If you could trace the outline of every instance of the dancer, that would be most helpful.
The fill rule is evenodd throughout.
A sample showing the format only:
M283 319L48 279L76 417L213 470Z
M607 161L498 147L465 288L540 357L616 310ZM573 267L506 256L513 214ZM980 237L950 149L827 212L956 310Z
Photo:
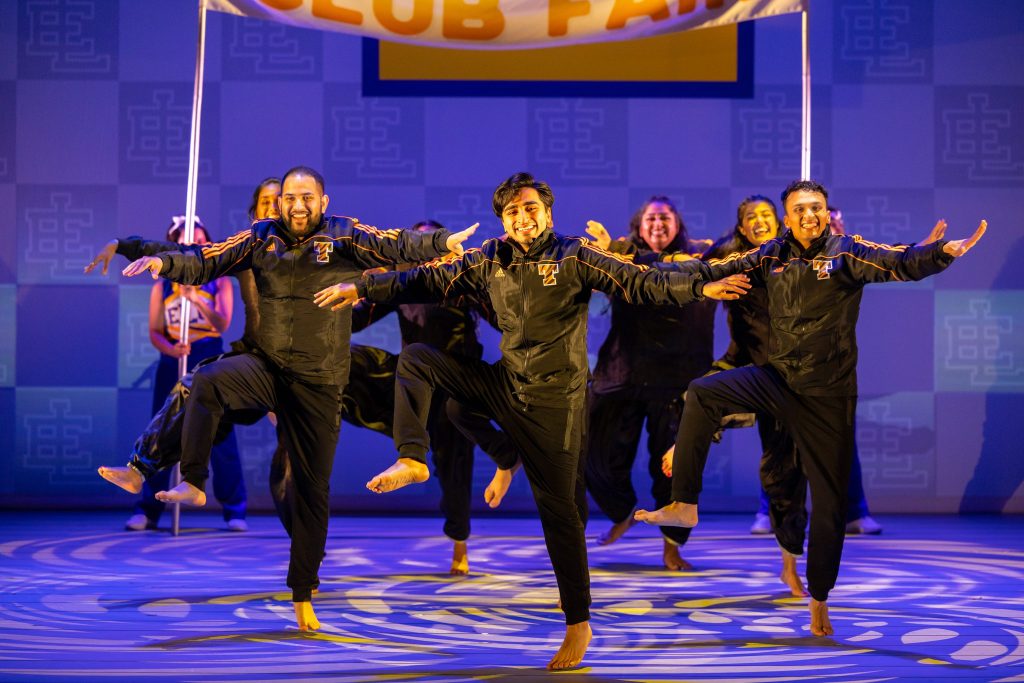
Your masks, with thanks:
M496 189L492 203L509 239L492 239L453 262L435 262L406 272L372 275L355 285L342 283L316 293L317 305L342 309L363 296L371 301L400 303L486 293L502 330L502 359L494 365L457 357L421 344L408 345L400 356L396 386L395 441L399 454L398 462L366 483L370 490L381 493L426 480L429 475L424 461L429 445L426 423L433 391L440 387L461 403L478 407L496 422L515 445L537 502L547 547L556 576L567 628L563 643L548 665L548 669L567 669L580 664L592 636L589 621L590 590L583 525L576 507L576 491L581 479L580 446L588 365L585 345L588 302L594 288L639 303L686 304L705 297L734 298L745 292L747 278L738 275L720 282L706 282L696 275L643 268L594 246L586 239L558 236L551 230L553 195L549 186L522 172L509 178Z
M918 280L942 271L979 241L987 226L983 220L971 238L913 248L875 244L856 236L830 235L826 188L810 180L792 182L781 194L788 231L780 238L767 241L759 249L698 265L706 278L748 272L754 284L767 289L771 334L768 364L724 371L692 382L680 426L673 463L673 502L655 512L637 511L636 518L651 524L693 527L698 523L697 502L709 446L723 416L741 412L769 413L792 435L811 489L812 504L807 569L812 634L821 636L833 634L826 601L837 578L844 537L848 482L853 454L857 358L855 329L863 286L875 282Z
M289 456L296 491L291 521L291 557L288 575L297 622L302 631L320 627L311 604L311 593L318 585L318 568L324 555L329 513L328 486L338 435L341 393L347 378L349 361L350 310L330 314L309 301L318 288L340 278L354 281L365 268L408 260L423 261L460 248L474 227L453 235L444 230L425 237L408 231L378 230L346 217L323 217L329 201L321 175L309 167L295 167L283 176L279 219L262 221L222 242L186 253L168 252L134 261L122 272L129 277L146 272L185 284L200 284L233 270L254 269L260 312L255 351L220 358L194 373L191 399L187 405L182 437L182 485L156 495L162 501L202 505L211 444L226 409L274 410Z
M159 412L178 379L180 357L186 354L189 372L198 362L223 353L222 334L232 322L233 289L229 278L219 278L201 287L179 286L164 279L152 286L149 308L149 334L152 345L161 353L153 384L153 414ZM234 431L228 431L224 438L214 445L211 460L215 496L221 504L227 528L232 531L247 531L245 518L246 504L245 485ZM155 491L168 488L171 468L156 474L142 486L142 494L125 526L129 530L156 529L165 504L155 499ZM188 342L181 342L179 324L183 298L192 303ZM166 235L167 242L184 243L184 216L176 216ZM205 245L211 242L205 227L197 217L194 244Z
M588 393L589 426L585 459L586 484L592 498L613 524L597 541L602 546L617 541L633 524L638 497L632 483L632 471L644 424L647 430L648 470L651 477L651 492L657 506L667 505L671 499L671 479L662 472L662 455L674 442L683 405L682 395L690 381L706 373L712 362L715 303L709 300L682 307L629 305L620 298L610 299L611 327L598 355ZM704 249L690 240L686 225L673 202L663 195L649 198L630 219L628 239L612 243L602 225L591 221L587 230L602 247L633 255L636 262L646 264L669 255L690 258ZM686 543L691 529L665 526L661 530L663 538L662 564L669 570L689 570L693 567L681 557L679 547Z

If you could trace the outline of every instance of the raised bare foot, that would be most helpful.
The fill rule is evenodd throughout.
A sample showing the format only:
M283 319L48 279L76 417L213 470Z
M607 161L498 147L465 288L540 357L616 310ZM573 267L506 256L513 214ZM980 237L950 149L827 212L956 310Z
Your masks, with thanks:
M314 631L320 629L320 623L317 618L313 609L311 601L305 602L293 602L293 605L299 630L304 631Z
M693 566L687 561L681 557L678 546L663 538L663 564L665 568L674 571L688 571L693 569Z
M819 602L812 597L809 602L809 607L811 618L810 630L814 636L826 636L833 635L834 631L829 618L827 603L824 601Z
M612 544L624 535L637 521L632 514L636 512L636 508L623 520L614 524L605 532L598 537L597 544L603 546Z
M580 623L567 626L565 637L561 646L547 665L547 670L562 670L574 668L580 665L592 638L592 631L588 620Z
M367 482L366 488L376 493L383 493L393 491L410 484L426 482L429 478L429 471L425 463L409 458L400 457L393 465Z
M634 518L652 525L692 528L696 526L698 522L697 505L678 502L673 502L658 510L651 512L644 510L637 510L634 514Z
M454 541L453 550L450 572L451 575L467 575L469 571L469 567L467 545L466 541Z
M803 583L800 578L797 569L797 556L793 555L784 549L781 550L783 564L780 576L781 581L789 587L791 594L795 597L806 597L808 594Z
M97 469L100 476L111 483L131 493L137 493L141 492L144 480L141 474L135 470L129 467L108 467L102 466Z
M184 481L177 486L167 491L160 491L155 494L156 499L165 503L181 503L194 506L204 506L206 502L206 497L205 492L192 485Z
M517 462L513 468L506 470L496 469L494 476L486 488L484 493L485 501L491 509L497 508L509 490L512 480L515 474L521 467L521 462Z

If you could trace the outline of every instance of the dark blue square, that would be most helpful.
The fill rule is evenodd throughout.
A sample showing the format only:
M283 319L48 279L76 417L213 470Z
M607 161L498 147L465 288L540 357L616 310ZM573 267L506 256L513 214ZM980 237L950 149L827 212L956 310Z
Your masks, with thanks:
M58 283L103 284L107 282L95 274L87 275L82 271L103 245L112 238L111 232L117 224L116 195L115 188L106 186L50 186L22 185L17 188L17 213L16 222L18 238L18 282L23 283Z
M1003 188L1024 188L1024 117L1024 87L1012 86L943 86L935 88L935 183L941 187Z
M324 138L323 142L325 174L333 183L367 185L393 184L410 185L422 184L424 177L424 104L422 99L378 98L363 98L357 85L339 84L325 84L324 89Z
M16 353L17 309L17 286L12 284L0 285L0 387L14 387L16 383Z
M844 0L833 7L833 83L931 83L933 71L933 2L926 0Z
M31 286L21 285L18 292L17 375L19 387L34 386L56 387L117 386L118 324L118 288L114 286L83 287L77 286Z
M761 192L774 197L779 190L801 175L801 150L802 92L799 86L773 86L759 86L752 100L736 100L732 102L732 181L734 185L759 187ZM828 185L832 175L831 116L831 86L812 87L812 104L811 177Z
M260 19L232 16L221 21L220 35L222 72L222 80L265 81L269 80L292 81L299 80L320 81L322 76L323 52L323 35L320 31L298 28L276 22Z
M180 82L151 82L147 83L121 83L119 99L120 120L119 153L119 175L121 183L149 184L186 183L189 169L191 125L193 102L193 84ZM220 130L219 85L207 83L204 88L200 137L199 183L217 183L219 178L219 148Z
M858 378L860 391L863 395L888 393L896 391L931 391L934 384L933 340L934 294L930 289L912 289L901 283L886 283L866 286L862 301L860 319L857 329L859 351Z
M15 179L16 167L16 141L17 127L12 123L16 121L16 89L14 81L0 81L0 121L8 122L0 127L0 182L11 182Z
M115 0L52 0L48 2L20 2L18 16L18 73L21 78L44 79L116 79L118 75L119 19L119 3Z
M629 143L628 102L624 100L584 99L535 99L527 101L527 164L532 173L553 185L573 185L596 186L629 184Z
M9 496L17 490L17 483L14 476L16 462L15 451L16 418L15 401L15 390L11 388L0 388L0 453L5 454L0 459L0 494L4 494L4 501L9 500Z

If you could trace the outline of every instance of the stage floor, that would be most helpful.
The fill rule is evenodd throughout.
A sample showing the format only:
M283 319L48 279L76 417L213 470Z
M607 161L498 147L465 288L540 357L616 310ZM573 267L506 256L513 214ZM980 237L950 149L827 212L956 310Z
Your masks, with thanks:
M275 517L252 517L248 533L228 533L212 513L186 513L186 532L174 539L167 531L123 532L124 512L0 513L0 522L0 681L125 681L463 681L469 679L519 682L550 677L541 669L560 642L564 627L538 523L533 519L485 518L474 522L468 577L449 577L450 543L442 536L438 518L333 517L316 609L324 628L318 634L297 632L285 583L288 542ZM777 578L780 555L773 539L748 535L749 515L708 515L682 553L696 570L676 573L660 570L661 543L656 529L635 527L621 542L599 549L593 540L608 522L595 517L589 528L594 640L582 669L556 675L582 681L876 681L917 680L1024 681L1024 519L1018 517L884 516L885 533L877 537L848 537L839 582L830 599L834 638L810 637L805 599L790 598Z

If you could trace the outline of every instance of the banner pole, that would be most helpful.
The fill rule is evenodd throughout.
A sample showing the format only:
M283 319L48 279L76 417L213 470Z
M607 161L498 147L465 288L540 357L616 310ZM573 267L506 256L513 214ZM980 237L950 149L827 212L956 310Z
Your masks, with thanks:
M194 243L194 235L199 158L200 132L204 70L206 26L206 0L199 0L198 35L192 111L186 205L186 215L184 229L184 243L189 244ZM191 314L191 301L181 296L180 307L181 314L179 339L186 343L189 335L189 322ZM181 503L174 503L172 507L172 535L179 536ZM187 373L188 355L179 357L178 375L180 380ZM172 479L172 487L181 484L180 467L176 465Z
M801 13L802 27L802 109L801 132L801 179L810 179L811 171L811 86L808 33L808 9L804 9Z

